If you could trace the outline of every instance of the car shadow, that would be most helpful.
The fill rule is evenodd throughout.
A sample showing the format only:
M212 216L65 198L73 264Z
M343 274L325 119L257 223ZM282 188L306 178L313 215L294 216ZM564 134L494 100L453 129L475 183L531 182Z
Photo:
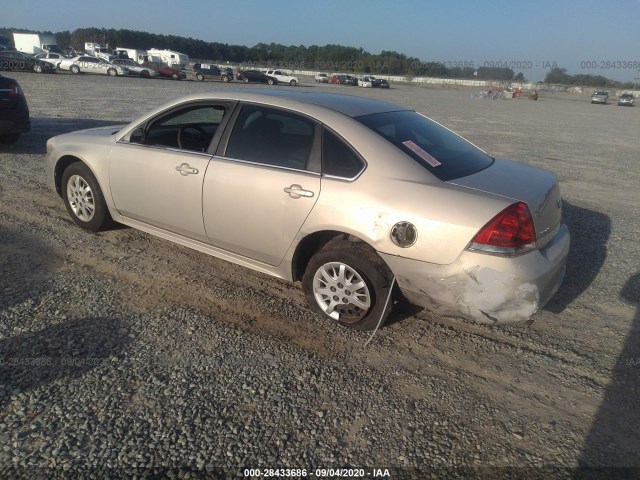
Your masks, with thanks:
M7 152L19 154L46 154L46 141L52 137L79 130L129 123L128 121L107 121L83 118L61 118L31 117L31 131L22 135L15 144L7 146L7 145L0 146L0 152Z
M640 312L640 271L628 279L619 296L636 307L635 315L621 351L616 361L610 382L605 391L603 400L599 408L586 439L579 460L579 467L596 468L591 478L637 478L640 461Z
M0 407L10 402L13 396L30 391L64 378L75 378L90 370L98 367L123 351L130 341L126 330L120 320L108 318L83 318L55 324L34 332L13 336L0 340L0 375L4 389L0 391Z
M40 295L47 288L51 273L57 269L61 263L61 259L47 246L33 237L4 226L0 225L0 275L0 309L7 309L19 304L30 298L34 298Z
M571 244L567 262L565 278L557 293L547 304L543 309L555 313L560 313L589 287L598 274L604 263L607 256L607 243L611 233L611 219L605 214L573 205L567 201L563 201L563 219L568 226L571 234Z

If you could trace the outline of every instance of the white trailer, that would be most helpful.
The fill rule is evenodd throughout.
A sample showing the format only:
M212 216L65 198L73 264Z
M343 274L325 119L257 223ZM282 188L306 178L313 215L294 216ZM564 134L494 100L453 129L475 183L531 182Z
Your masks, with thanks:
M146 50L125 48L116 47L113 53L117 58L128 58L132 60L141 65L147 63L150 59L148 52Z
M189 63L189 59L188 55L178 52L169 50L149 49L147 52L149 56L149 61L159 65L165 66L179 70L186 69Z
M22 52L30 54L37 54L51 52L62 53L57 43L54 35L48 34L17 33L13 33L14 43L16 50Z

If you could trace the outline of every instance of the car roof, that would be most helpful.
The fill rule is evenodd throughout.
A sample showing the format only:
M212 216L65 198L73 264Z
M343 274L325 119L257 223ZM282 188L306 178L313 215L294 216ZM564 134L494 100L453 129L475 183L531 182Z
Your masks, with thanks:
M210 92L207 98L219 99L223 98L244 101L262 102L277 105L279 99L291 101L302 104L314 105L330 109L351 117L388 112L405 111L411 109L387 102L364 97L324 92L304 92L288 90L244 89L240 90L226 90L218 92ZM202 100L202 95L195 95Z

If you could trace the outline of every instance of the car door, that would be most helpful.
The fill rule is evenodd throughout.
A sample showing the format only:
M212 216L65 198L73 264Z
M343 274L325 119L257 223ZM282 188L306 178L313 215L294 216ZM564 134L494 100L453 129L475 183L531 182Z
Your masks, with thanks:
M139 126L128 136L118 142L110 155L109 173L111 194L116 208L121 215L166 230L201 241L207 242L202 215L202 185L210 158L209 148L216 143L222 133L221 126L234 105L221 102L199 102L185 105L170 110Z
M228 127L206 174L203 189L203 215L208 240L215 246L273 266L279 264L320 196L320 128L313 120L293 112L258 105L246 104L239 109L232 129Z

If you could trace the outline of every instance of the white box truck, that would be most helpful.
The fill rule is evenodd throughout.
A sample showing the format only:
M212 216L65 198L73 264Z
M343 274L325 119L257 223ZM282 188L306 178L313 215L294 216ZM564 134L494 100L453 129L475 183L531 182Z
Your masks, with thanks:
M54 35L48 34L26 33L13 33L15 47L17 51L35 55L41 53L53 52L62 53L57 43Z
M110 53L108 48L101 44L97 43L93 43L87 42L85 45L85 52L88 54L98 58L101 58L109 62L113 57Z
M146 64L149 60L149 56L146 50L139 49L135 49L116 47L113 53L117 58L128 58L132 60L141 65Z

